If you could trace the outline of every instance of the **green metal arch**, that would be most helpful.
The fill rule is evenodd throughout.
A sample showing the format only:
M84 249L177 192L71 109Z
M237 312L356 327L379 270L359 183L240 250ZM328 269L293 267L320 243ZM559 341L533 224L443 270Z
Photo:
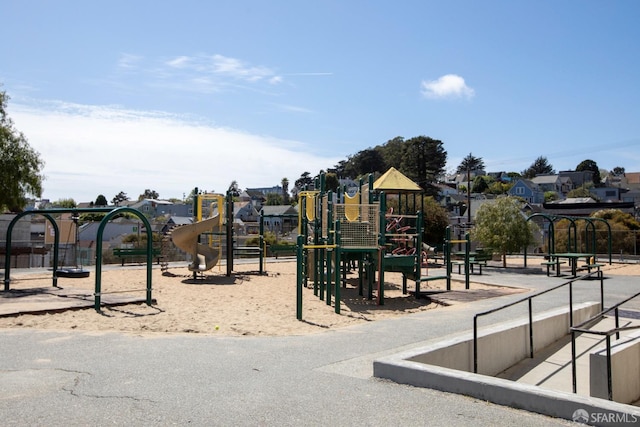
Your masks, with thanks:
M101 301L101 282L102 260L102 238L105 227L109 220L116 215L126 212L133 214L139 218L143 223L147 232L147 258L146 281L146 305L152 305L152 280L153 246L153 235L149 221L141 212L133 208L127 207L120 207L110 211L101 221L97 233L96 242L96 273L94 301L95 301L95 309L99 312Z
M4 291L10 291L10 263L12 236L13 229L16 223L25 216L30 215L42 215L49 221L54 230L54 254L52 283L54 287L57 286L58 254L59 250L59 228L55 220L52 215L67 213L73 213L108 212L114 208L53 208L48 209L25 211L17 214L8 226L6 239Z
M99 311L101 300L102 243L102 238L106 225L111 218L121 213L128 212L138 217L145 225L147 232L147 268L146 301L148 305L152 305L152 285L153 245L151 225L146 217L139 211L130 207L106 208L59 208L27 211L17 214L8 226L6 243L5 266L4 291L10 291L10 271L11 239L14 226L21 218L27 215L42 215L51 223L54 230L54 256L53 279L53 286L57 286L57 270L59 239L59 229L52 215L67 213L77 214L84 213L107 213L101 221L97 232L96 255L95 286L95 309Z
M563 215L555 215L543 213L534 213L527 218L527 221L532 218L537 217L541 217L548 220L550 224L550 231L548 239L549 255L555 252L555 229L554 225L555 221L565 219L570 221L568 241L568 246L567 251L572 252L571 241L571 231L573 228L573 248L577 249L577 232L576 221L581 220L586 221L585 230L587 233L591 229L593 249L595 254L597 238L596 237L596 229L593 221L601 221L607 226L608 232L608 250L609 264L612 264L612 233L610 224L604 218L584 217L579 217ZM525 267L526 265L526 250L525 252ZM589 243L587 237L587 248Z

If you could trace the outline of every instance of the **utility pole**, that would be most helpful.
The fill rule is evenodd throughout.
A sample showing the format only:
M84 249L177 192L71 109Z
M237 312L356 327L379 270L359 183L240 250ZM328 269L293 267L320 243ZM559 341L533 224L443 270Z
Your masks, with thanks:
M471 200L470 196L471 192L470 175L470 172L469 165L467 165L467 179L468 183L467 190L467 209L468 225L470 228L471 220Z

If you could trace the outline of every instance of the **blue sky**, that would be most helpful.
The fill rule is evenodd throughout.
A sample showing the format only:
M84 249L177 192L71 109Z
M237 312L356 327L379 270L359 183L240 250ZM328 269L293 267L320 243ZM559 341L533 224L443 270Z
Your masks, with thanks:
M620 165L630 172L640 172L640 25L640 2L634 0L428 1L327 0L314 2L286 0L204 1L72 1L2 0L0 83L9 96L9 115L45 161L45 199L74 198L77 202L94 200L99 193L110 199L122 190L133 200L146 189L156 190L162 198L181 197L195 187L222 193L234 179L241 188L278 185L285 176L292 183L306 170L313 175L362 150L400 136L407 138L424 135L441 140L448 155L447 169L453 170L468 153L483 159L489 171L522 171L543 155L556 170L571 170L587 158L608 170Z

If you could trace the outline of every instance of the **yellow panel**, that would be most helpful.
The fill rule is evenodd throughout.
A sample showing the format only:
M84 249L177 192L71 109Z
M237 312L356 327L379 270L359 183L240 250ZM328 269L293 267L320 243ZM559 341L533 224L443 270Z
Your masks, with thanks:
M311 221L315 220L316 216L315 213L316 209L315 208L315 202L316 198L315 194L307 194L306 197L306 215L308 220Z
M344 194L345 204L345 216L348 221L352 222L358 220L359 216L359 193L356 193L352 198L348 194Z

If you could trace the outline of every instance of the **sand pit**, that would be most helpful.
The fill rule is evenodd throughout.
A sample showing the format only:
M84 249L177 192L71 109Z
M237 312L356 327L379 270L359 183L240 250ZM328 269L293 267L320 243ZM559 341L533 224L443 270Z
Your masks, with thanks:
M314 295L312 288L304 288L303 321L296 320L296 262L267 263L266 274L258 275L256 264L237 265L231 277L225 277L225 266L213 268L203 280L194 280L186 267L171 268L170 275L163 275L156 265L153 271L153 298L158 302L154 305L136 304L105 308L99 313L90 308L49 314L27 315L0 318L0 328L37 328L94 331L118 331L134 333L195 333L230 336L254 336L303 335L428 310L442 310L453 309L426 299L419 299L401 293L401 275L397 273L385 273L385 304L381 306L358 295L355 283L357 277L355 273L348 275L348 286L342 290L342 309L340 314ZM146 271L144 266L109 269L102 272L102 292L137 289L136 294L145 297ZM35 274L22 271L12 273L11 288L15 290L51 286L50 274L43 273ZM514 288L489 286L471 282L471 289L477 291L476 299L499 296L522 291ZM88 293L92 293L95 279L93 275L86 279L59 279L59 286L86 289ZM640 275L640 265L613 266L604 267L608 274ZM445 289L445 280L424 283L422 289ZM451 289L464 290L464 284L455 273ZM433 274L442 274L436 270Z

